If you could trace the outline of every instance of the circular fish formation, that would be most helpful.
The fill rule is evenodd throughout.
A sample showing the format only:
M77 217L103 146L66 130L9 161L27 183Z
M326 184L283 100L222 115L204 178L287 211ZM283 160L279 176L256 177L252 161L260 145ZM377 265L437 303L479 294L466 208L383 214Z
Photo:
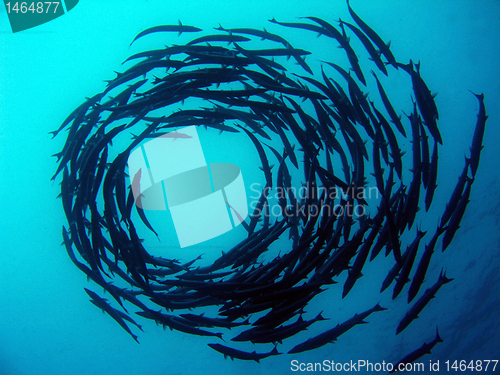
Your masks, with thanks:
M438 112L434 98L420 74L420 64L398 62L387 45L348 5L354 24L340 20L337 26L316 17L304 17L303 22L287 23L272 19L272 23L322 37L329 48L338 44L351 65L345 68L333 62L325 62L315 75L304 57L310 52L294 47L282 36L263 30L246 28L228 29L217 27L218 33L194 38L188 43L137 53L126 60L131 66L108 83L105 90L88 99L73 111L53 135L66 128L68 133L53 179L62 174L60 197L69 223L62 233L66 250L73 263L110 296L109 300L86 288L92 302L119 323L137 342L134 326L140 329L130 312L186 334L223 338L226 343L209 343L210 348L232 358L257 361L281 353L279 345L313 324L323 325L325 331L290 348L288 353L297 353L325 346L378 311L389 309L378 304L344 322L324 322L328 310L310 319L302 318L309 301L328 288L342 288L344 298L356 283L366 262L374 260L382 251L394 261L381 287L381 292L392 286L393 299L405 291L410 308L395 328L397 335L409 326L442 286L451 281L442 271L436 283L422 292L427 270L441 235L443 252L451 242L465 211L478 165L486 119L483 95L477 95L480 108L469 159L437 227L423 247L425 232L412 229L417 217L423 217L430 208L437 183L438 150L443 141L437 124ZM188 126L203 126L210 130L238 133L251 141L260 159L265 183L249 219L239 218L248 235L209 265L198 265L200 257L185 263L149 253L139 232L146 229L158 236L133 192L134 176L128 176L127 160L132 151L149 139L165 135L175 137L175 130ZM412 113L401 119L374 71L365 76L350 42L350 35L360 40L380 73L387 75L399 68L405 71L412 86L407 95L415 98ZM180 24L153 27L142 32L132 42L154 33L175 32L180 34L202 31L196 27ZM240 341L276 346L270 351L250 352L237 349ZM374 95L384 105L378 108L362 88L372 76L379 90ZM401 363L414 361L443 339L437 334L435 340L405 357ZM279 62L287 57L297 62L304 73L291 73ZM258 49L247 47L254 43L274 44L274 48ZM401 140L410 139L412 150L400 148ZM338 72L343 78L338 83L326 72ZM278 216L269 215L272 203L281 210ZM265 258L279 241L279 254ZM344 273L347 277L343 285L334 285ZM299 185L297 173L304 174Z

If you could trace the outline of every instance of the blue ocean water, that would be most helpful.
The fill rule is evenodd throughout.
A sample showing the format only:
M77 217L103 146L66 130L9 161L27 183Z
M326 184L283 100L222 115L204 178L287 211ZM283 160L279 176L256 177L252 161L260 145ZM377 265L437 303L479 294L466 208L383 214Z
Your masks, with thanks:
M137 33L151 26L181 22L202 28L207 34L215 26L265 28L286 37L297 48L304 48L314 53L306 59L317 72L322 60L337 61L347 67L347 61L335 44L304 31L282 28L267 21L273 17L282 22L297 22L300 16L317 16L334 23L339 17L350 20L345 1L229 2L106 1L81 1L70 13L39 27L12 35L4 9L0 16L0 169L1 183L0 254L0 317L1 321L0 374L262 374L293 374L291 360L316 363L328 360L342 363L361 360L393 363L435 337L436 325L444 341L419 361L426 363L440 361L440 372L446 372L445 361L500 360L500 312L499 239L499 164L500 74L500 3L492 1L351 1L352 8L386 40L391 40L391 48L399 61L420 60L422 76L436 96L440 117L439 124L444 143L439 156L438 186L432 210L416 222L423 229L434 229L462 169L464 156L468 156L478 110L478 101L468 90L484 94L488 119L480 165L464 219L451 246L444 254L438 249L428 272L425 288L435 283L442 268L455 280L442 288L420 315L402 334L395 336L395 327L406 311L406 301L401 298L391 301L390 291L380 295L379 287L391 263L381 258L365 267L364 275L344 300L340 286L317 296L306 309L308 319L320 312L331 320L314 325L285 343L282 352L380 302L390 310L370 316L366 323L341 336L337 342L307 353L269 357L260 363L226 359L205 345L216 341L162 329L149 321L140 321L145 332L138 332L140 344L135 343L119 325L88 302L84 287L100 292L71 262L62 244L61 226L66 223L59 195L59 180L49 181L56 168L54 155L63 147L65 133L52 140L48 132L56 129L76 106L105 87L105 80L113 79L127 57L139 51L189 41L190 35L156 34L128 46ZM208 157L219 162L233 162L241 167L247 185L263 179L251 143L242 143L232 135L200 135ZM383 83L395 107L411 112L411 82L404 73L394 75ZM213 243L205 261L241 235L240 228ZM362 60L368 57L358 40L351 40ZM254 349L250 343L243 350L271 351L272 344ZM186 260L199 254L201 247L186 251ZM378 98L373 79L365 91ZM166 240L157 251L177 247ZM294 61L281 62L297 72ZM410 149L410 140L401 146ZM341 286L345 280L345 275L338 280Z

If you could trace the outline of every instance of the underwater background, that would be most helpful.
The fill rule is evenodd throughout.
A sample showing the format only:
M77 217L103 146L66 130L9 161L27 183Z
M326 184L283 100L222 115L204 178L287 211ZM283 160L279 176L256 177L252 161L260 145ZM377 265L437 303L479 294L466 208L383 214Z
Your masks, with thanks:
M189 41L193 36L160 33L128 45L139 32L151 26L182 23L199 27L207 33L216 26L264 28L287 38L294 47L312 51L306 61L335 60L336 45L305 31L284 28L267 22L274 17L279 21L296 22L300 16L316 16L335 24L339 17L350 20L345 1L217 1L83 1L59 19L13 35L3 6L0 17L0 245L0 374L244 374L290 374L292 360L307 362L362 360L393 363L434 338L437 325L443 341L419 362L440 361L443 374L445 360L500 360L500 262L498 258L500 239L500 147L500 103L500 2L492 0L466 1L351 1L352 8L385 40L391 40L391 48L399 62L421 61L421 75L434 93L440 113L439 125L444 146L440 149L438 183L433 208L418 225L435 227L459 176L472 139L478 111L478 101L468 90L485 95L487 122L480 164L467 210L452 244L444 254L437 250L427 274L428 283L433 283L443 268L454 281L443 287L415 321L401 335L395 336L395 327L407 309L406 301L395 299L388 311L368 317L369 324L358 326L341 336L337 342L302 354L273 356L258 363L226 359L206 345L217 340L167 330L134 316L145 332L138 332L140 344L135 343L119 325L88 302L84 287L99 291L72 263L62 245L61 227L66 221L59 195L59 180L50 181L57 167L53 155L63 147L64 135L52 139L51 134L84 99L102 91L127 57L143 50ZM321 311L330 321L317 323L289 340L293 346L380 302L383 307L390 302L390 293L379 294L379 286L390 266L381 259L369 266L346 298L341 299L341 288L334 288L314 298L305 311L312 317ZM237 145L236 140L225 134L205 137L204 150L212 160L233 162L241 167L247 185L261 177L252 144ZM407 76L404 82L392 81L384 85L396 108L412 111L408 105L411 88ZM187 261L208 250L202 244L184 250ZM233 234L229 233L212 246L217 255ZM352 40L356 51L363 49L359 42ZM378 96L371 83L370 96ZM246 158L245 149L254 156ZM245 350L253 351L251 343Z

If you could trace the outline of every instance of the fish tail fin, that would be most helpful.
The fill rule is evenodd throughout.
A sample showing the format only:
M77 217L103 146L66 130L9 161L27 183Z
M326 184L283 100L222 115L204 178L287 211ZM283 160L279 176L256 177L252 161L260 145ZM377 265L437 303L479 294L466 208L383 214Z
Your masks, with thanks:
M440 275L439 280L440 281L444 284L448 283L454 280L455 279L446 277L446 272L443 270L442 270Z
M439 236L445 232L447 227L445 226L440 225L437 229L438 236Z
M328 318L324 318L322 315L322 311L323 312L322 310L317 316L317 317L314 319L318 321L321 320L329 320Z
M435 337L436 342L444 342L444 341L440 336L439 334L438 327L436 327L436 339Z
M270 354L273 355L279 355L282 354L278 352L277 347L276 345L273 350L272 350Z
M58 130L53 131L47 133L49 134L52 134L52 138L53 138L58 134Z
M420 67L420 60L419 62L414 64L414 65L416 69L417 73L419 73ZM410 62L412 62L411 59Z

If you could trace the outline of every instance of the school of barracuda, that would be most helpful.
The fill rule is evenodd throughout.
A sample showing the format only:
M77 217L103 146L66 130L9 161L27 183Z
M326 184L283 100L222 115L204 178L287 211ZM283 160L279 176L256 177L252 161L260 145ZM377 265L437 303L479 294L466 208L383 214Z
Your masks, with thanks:
M322 61L321 72L314 72L304 59L310 52L292 46L283 36L254 28L215 28L218 33L203 35L183 45L176 44L135 54L126 60L131 66L108 82L106 89L80 104L52 135L68 130L64 148L57 154L58 164L53 180L62 175L60 196L68 224L61 229L65 247L73 263L94 283L104 290L113 302L86 288L92 303L107 313L138 343L134 330L142 328L132 317L132 312L167 328L193 335L215 337L232 344L210 343L209 347L231 358L257 361L278 354L288 339L316 323L325 331L287 350L291 354L321 348L365 321L371 314L389 309L378 304L344 322L336 322L326 310L310 320L302 318L309 301L328 288L342 288L336 281L344 273L343 298L354 287L366 262L374 260L385 248L385 256L394 259L380 292L392 287L393 299L404 293L408 303L407 311L394 326L395 335L405 330L443 286L453 280L442 271L438 279L423 283L435 250L449 247L466 209L478 166L487 116L482 95L476 94L480 108L468 159L464 161L462 173L434 232L428 234L413 224L430 210L438 179L438 149L447 143L440 135L436 102L420 73L420 63L398 63L389 46L347 4L353 23L339 20L335 25L317 17L304 17L297 23L269 20L282 27L299 29L314 38L320 34L326 49L340 46L351 64L346 69L330 61ZM224 133L233 132L249 138L260 158L265 184L253 213L242 224L249 235L227 250L211 265L197 266L200 256L186 263L149 254L139 234L138 225L158 235L127 185L127 157L144 141L192 124ZM414 99L412 113L402 116L392 105L378 77L401 68L413 87L407 94ZM368 206L362 194L369 183L375 185L381 198L368 214L358 217L339 213L354 205ZM180 24L162 25L143 30L132 42L154 33L201 33L201 28ZM350 35L359 39L369 54L375 71L362 72L357 55L350 44ZM280 216L270 218L268 197L273 188L287 193L279 198ZM442 340L437 332L435 340L407 355L400 363L414 362ZM289 247L265 262L263 255L279 238L289 238ZM248 352L236 348L240 340L275 347L270 352ZM308 193L303 197L294 196L291 169L303 171L302 187ZM127 147L110 156L115 137L137 133ZM280 62L289 58L300 65L304 74L290 73ZM244 44L252 40L272 42L276 48L248 49ZM367 79L373 79L379 91L369 95L362 91ZM219 308L216 317L203 314L204 306ZM400 149L402 138L411 140L411 149ZM333 81L328 72L339 72L343 81ZM403 165L404 153L412 154L411 165ZM412 180L403 182L404 170L411 171ZM370 96L380 99L384 107L377 108ZM405 244L400 240L404 233L414 239ZM281 149L268 145L278 138ZM344 195L332 194L340 189Z

